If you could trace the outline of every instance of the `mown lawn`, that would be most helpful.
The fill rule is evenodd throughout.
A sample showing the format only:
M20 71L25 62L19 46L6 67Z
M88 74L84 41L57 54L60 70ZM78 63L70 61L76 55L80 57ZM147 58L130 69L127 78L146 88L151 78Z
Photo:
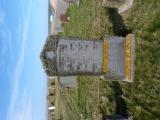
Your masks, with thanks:
M127 106L127 110L129 114L133 115L134 120L160 120L160 0L135 0L133 7L128 11L122 15L125 25L128 29L135 33L136 39L136 51L135 74L135 78L133 83L120 83L123 93L122 97L125 101ZM97 120L101 119L103 115L113 115L116 109L116 105L115 94L113 89L114 85L111 81L106 81L102 80L98 77L84 77L78 77L78 89L74 90L63 91L62 94L68 104L67 108L71 113L67 115L72 120ZM66 14L70 16L71 19L70 22L64 25L64 32L59 35L66 36L73 36L85 38L99 38L106 35L114 35L114 32L111 21L109 19L108 10L110 9L101 7L102 0L81 0L79 8L74 5L70 6Z

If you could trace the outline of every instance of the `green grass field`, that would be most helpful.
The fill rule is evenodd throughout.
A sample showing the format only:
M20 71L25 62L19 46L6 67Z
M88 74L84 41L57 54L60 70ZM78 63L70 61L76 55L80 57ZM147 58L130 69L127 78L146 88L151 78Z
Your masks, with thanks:
M122 98L126 101L127 112L133 116L135 120L160 120L160 0L135 0L133 7L128 11L122 15L124 21L125 27L126 27L135 34L136 40L136 51L135 74L135 78L133 83L127 83L121 82L120 85L122 89L123 93ZM113 90L114 86L113 82L109 81L100 80L100 77L78 77L78 87L76 90L72 90L62 91L62 95L68 111L67 117L63 117L64 120L97 120L101 119L103 115L113 115L116 111L116 101L115 99L116 95ZM105 35L115 35L114 31L113 24L110 19L110 14L112 17L116 17L109 8L105 8L101 7L101 0L81 0L79 8L74 5L70 6L66 14L70 16L71 19L69 23L64 24L64 32L59 35L66 36L73 36L85 38L99 38ZM113 19L119 20L120 15L119 17Z

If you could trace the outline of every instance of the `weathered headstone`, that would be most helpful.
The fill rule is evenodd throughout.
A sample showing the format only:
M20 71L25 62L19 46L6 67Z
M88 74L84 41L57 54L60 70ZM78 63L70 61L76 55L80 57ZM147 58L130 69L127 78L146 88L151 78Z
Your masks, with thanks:
M125 80L130 82L133 81L134 69L133 71L134 57L134 35L130 34L125 38L126 37L121 37L113 36L109 38L103 40L91 39L69 38L60 37L56 36L50 36L48 37L45 45L41 53L41 59L43 63L44 67L45 70L48 76L52 76L56 75L61 76L67 76L88 75L104 75L105 78L111 80Z
M77 81L77 77L76 76L72 76L62 77L62 76L58 78L59 85L63 88L77 88L77 83L78 85Z

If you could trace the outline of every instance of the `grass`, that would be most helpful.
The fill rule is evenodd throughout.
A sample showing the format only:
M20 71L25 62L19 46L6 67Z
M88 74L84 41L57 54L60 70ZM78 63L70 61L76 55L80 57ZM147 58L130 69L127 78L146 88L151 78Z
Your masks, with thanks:
M146 1L140 0L142 1L135 0L135 2L133 8L126 14L124 16L126 23L130 29L132 29L136 36L137 47L137 51L136 54L137 54L135 74L135 81L130 87L126 84L122 84L122 87L128 104L128 108L134 115L135 119L141 120L142 119L147 120L151 119L153 120L160 119L160 102L159 98L160 94L159 90L160 88L160 58L158 57L160 54L160 25L159 27L160 21L160 8L157 6L160 6L160 1L152 0L153 1L145 0Z
M132 30L136 37L136 51L135 74L135 78L133 83L120 83L123 93L122 98L126 101L127 109L128 113L133 115L134 120L160 120L160 56L160 5L160 0L135 0L133 7L127 12L122 15L125 24L128 29ZM70 113L68 115L64 120L96 120L100 119L104 115L113 115L116 111L116 105L115 94L113 88L114 84L110 81L106 81L102 80L98 77L89 77L86 76L78 78L78 89L74 90L62 91L62 94L65 100L66 107ZM79 9L75 5L71 5L66 14L70 16L71 20L70 22L64 25L64 32L59 35L66 36L75 36L85 38L99 38L105 35L114 35L114 31L112 27L112 23L109 19L108 10L109 9L101 7L101 0L81 0Z
M105 16L105 11L101 10L103 9L101 6L101 2L98 0L92 1L94 0L86 0L82 1L82 0L80 2L80 6L78 9L76 5L72 5L68 10L66 14L70 16L71 20L70 22L64 25L64 31L63 35L68 36L74 36L87 38L90 37L97 38L102 36L102 35L105 31L105 21L104 23L106 17Z

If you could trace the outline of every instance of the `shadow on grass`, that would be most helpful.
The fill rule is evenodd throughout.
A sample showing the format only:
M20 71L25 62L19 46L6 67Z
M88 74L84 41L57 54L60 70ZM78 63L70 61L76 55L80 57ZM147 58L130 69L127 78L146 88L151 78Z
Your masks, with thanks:
M113 28L113 31L114 35L119 36L125 37L126 35L132 32L132 30L127 29L126 25L124 23L122 16L119 14L117 9L115 8L106 8L107 14L109 15L109 19L112 24Z
M127 107L125 101L122 97L123 93L120 85L118 82L114 81L113 83L113 87L112 87L114 91L114 95L116 99L116 114L123 115L121 116L127 117L128 116Z
M123 93L120 85L119 82L115 81L113 81L113 85L112 88L114 91L114 96L116 100L116 112L112 115L108 115L110 116L104 115L102 118L102 120L113 120L124 119L128 119L128 115L129 115L127 111L127 106L124 99L122 97Z
M128 115L129 115L127 111L127 106L124 99L122 98L123 92L119 83L120 82L114 81L113 80L113 84L112 88L114 91L114 96L116 100L116 112L112 115L109 116L105 115L103 116L102 120L113 120L124 119L128 119ZM126 37L127 34L132 33L132 30L129 30L126 26L121 15L119 14L117 9L115 8L106 8L107 14L109 17L109 19L112 24L113 29L113 33L115 36L119 36Z

